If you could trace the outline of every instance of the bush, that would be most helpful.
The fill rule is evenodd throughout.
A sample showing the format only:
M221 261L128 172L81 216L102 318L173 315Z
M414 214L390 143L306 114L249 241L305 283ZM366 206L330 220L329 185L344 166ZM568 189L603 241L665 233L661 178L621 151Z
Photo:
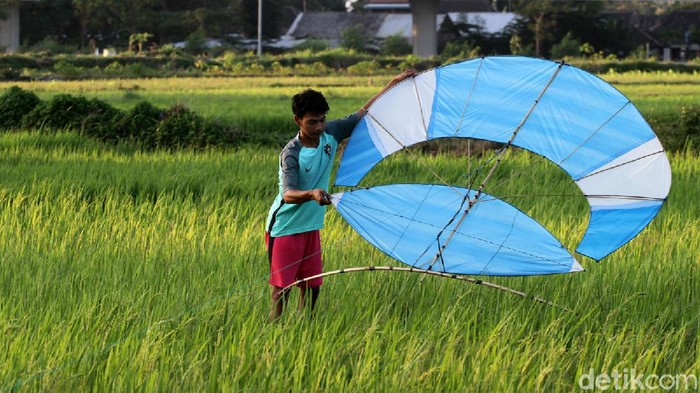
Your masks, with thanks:
M700 105L692 104L680 106L680 122L679 127L685 136L685 143L690 143L694 146L700 146Z
M322 39L314 38L309 38L302 43L294 47L294 51L303 51L307 50L311 53L317 53L328 49L329 45L327 41Z
M43 39L43 40L24 50L26 52L45 55L65 54L69 54L77 52L77 47L69 45L65 45L61 43L54 37L48 36Z
M568 32L562 39L559 43L552 46L550 53L552 59L563 59L569 57L574 57L580 55L580 49L583 45L579 41L574 38L571 32Z
M41 103L24 117L22 123L26 128L36 128L54 131L58 130L71 129L87 135L94 136L104 140L110 139L110 126L116 116L120 115L120 111L101 101L96 99L89 100L84 97L76 97L66 94L62 94L53 97L50 101Z
M448 42L443 50L440 55L440 57L444 62L448 62L456 60L470 59L479 56L481 52L481 48L478 46L473 46L467 39L462 41L452 41Z
M127 140L134 141L147 148L153 148L156 144L155 138L156 130L158 124L164 114L164 111L143 100L131 109L115 119L112 128L112 140L117 141Z
M17 86L11 86L0 98L0 128L5 129L19 128L22 118L42 102L33 92L29 92L22 89Z
M391 56L397 56L406 55L412 53L412 46L406 38L400 35L393 35L386 38L383 42L380 51L381 54Z
M379 69L379 64L375 61L362 61L348 67L348 73L351 75L371 75Z
M154 135L154 145L151 147L168 148L189 147L200 148L212 145L220 145L232 142L222 126L214 123L193 112L183 105L175 105L165 112L157 126Z
M365 30L364 26L360 24L357 24L346 28L341 31L341 47L346 49L350 49L362 51L364 50L367 44L369 37Z

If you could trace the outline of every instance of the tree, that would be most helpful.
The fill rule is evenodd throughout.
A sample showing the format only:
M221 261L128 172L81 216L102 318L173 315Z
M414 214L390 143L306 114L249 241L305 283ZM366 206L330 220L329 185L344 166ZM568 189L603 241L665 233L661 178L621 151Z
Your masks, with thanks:
M551 58L556 59L562 59L566 57L571 57L579 55L580 53L581 44L580 41L574 38L571 32L568 32L562 39L560 42L552 46L551 51Z
M101 0L72 0L72 5L79 22L81 32L80 39L80 47L84 48L86 43L86 39L88 36L88 27L95 16L98 9L101 5Z
M128 51L131 52L135 43L138 48L138 54L142 53L143 44L147 42L152 38L153 38L153 34L149 33L138 33L130 35L129 40L129 46Z
M524 16L529 19L528 27L534 35L535 47L535 55L539 57L543 56L542 46L543 40L550 37L549 31L555 23L554 17L557 13L557 9L554 5L552 0L520 0L516 6L516 12Z
M20 7L20 35L23 46L30 46L51 37L64 43L79 43L81 34L80 27L73 8L71 0L43 0L38 2L27 2Z

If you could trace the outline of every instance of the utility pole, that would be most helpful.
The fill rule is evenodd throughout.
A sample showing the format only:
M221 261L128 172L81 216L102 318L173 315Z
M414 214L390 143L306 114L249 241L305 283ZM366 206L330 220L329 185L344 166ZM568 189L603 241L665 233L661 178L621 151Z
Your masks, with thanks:
M258 0L258 9L257 30L258 35L257 50L257 54L259 57L262 56L262 1L264 0Z

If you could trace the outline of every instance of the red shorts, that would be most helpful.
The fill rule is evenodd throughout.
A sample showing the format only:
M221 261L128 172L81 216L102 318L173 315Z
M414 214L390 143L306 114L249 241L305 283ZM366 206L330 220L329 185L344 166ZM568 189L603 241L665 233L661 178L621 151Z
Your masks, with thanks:
M270 254L270 284L277 287L284 288L298 280L320 274L323 272L320 236L319 230L272 238L271 248L269 233L265 233L265 240ZM322 278L316 278L297 285L307 287L319 287L323 282Z

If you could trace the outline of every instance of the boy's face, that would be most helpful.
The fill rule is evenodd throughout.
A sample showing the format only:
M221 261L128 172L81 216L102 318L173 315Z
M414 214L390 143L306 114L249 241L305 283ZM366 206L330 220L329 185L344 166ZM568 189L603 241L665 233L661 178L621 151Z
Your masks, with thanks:
M326 114L324 113L316 114L318 113L311 113L307 112L301 118L295 115L294 118L295 123L299 126L301 134L306 137L312 140L318 140L325 129L326 125Z

